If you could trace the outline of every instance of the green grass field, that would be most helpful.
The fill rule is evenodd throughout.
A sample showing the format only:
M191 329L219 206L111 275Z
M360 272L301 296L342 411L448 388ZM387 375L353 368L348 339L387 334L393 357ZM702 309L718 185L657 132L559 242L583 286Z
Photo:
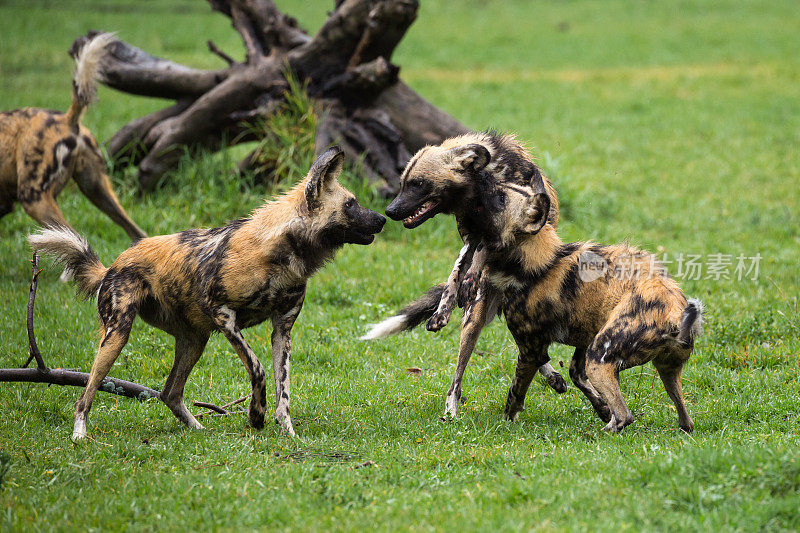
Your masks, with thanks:
M74 446L69 439L76 388L0 383L0 530L396 530L800 530L800 349L799 268L800 222L800 13L794 0L672 2L614 1L423 0L418 19L394 57L407 83L475 130L491 127L518 132L556 184L562 203L562 238L612 243L626 240L674 259L677 254L762 256L757 279L682 279L683 290L707 304L707 329L684 373L684 389L697 428L691 437L678 431L675 411L651 365L623 372L623 391L637 420L620 435L610 437L576 388L556 396L538 376L528 393L527 410L514 424L500 418L517 353L502 320L485 330L463 383L468 400L455 424L438 421L454 367L458 338L457 319L437 336L421 331L370 344L356 340L365 328L445 277L460 246L452 220L440 217L411 232L391 222L371 247L347 247L310 282L305 307L293 331L292 412L299 438L283 436L275 425L253 432L242 416L206 419L207 431L185 431L164 405L98 394L89 421L90 441ZM74 38L89 29L112 30L151 53L199 67L219 67L220 61L205 50L206 38L239 55L243 48L228 21L197 0L0 1L0 108L68 106L71 64L66 52ZM131 216L152 235L221 223L248 213L273 191L242 187L227 176L242 150L187 161L160 191L137 197L130 170L115 173L116 186ZM36 316L39 344L49 365L88 370L97 344L95 304L77 300L52 267L41 276ZM17 367L27 358L25 316L30 268L26 235L36 228L19 208L0 223L0 367ZM188 382L186 398L224 403L249 390L245 370L223 338L214 338ZM139 321L111 375L160 388L172 364L171 338ZM92 243L106 264L129 245L125 236L71 186L59 198L66 217ZM84 121L104 141L126 122L164 104L100 88L100 99ZM332 2L277 1L313 32ZM244 332L263 362L270 360L268 324ZM550 356L565 374L572 350L553 346ZM382 210L386 203L361 192L361 200Z

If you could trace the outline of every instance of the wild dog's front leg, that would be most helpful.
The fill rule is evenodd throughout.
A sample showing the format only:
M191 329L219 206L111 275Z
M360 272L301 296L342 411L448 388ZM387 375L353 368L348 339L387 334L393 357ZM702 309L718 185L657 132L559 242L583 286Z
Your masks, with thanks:
M474 301L465 309L461 334L457 366L453 381L446 397L444 418L457 418L457 409L461 399L461 385L465 369L469 361L483 327L489 323L497 312L501 293L484 281L480 286Z
M252 390L251 401L249 409L249 419L252 426L257 429L262 429L264 425L264 417L266 402L266 381L263 366L245 340L240 330L236 325L236 312L226 306L222 306L213 317L215 321L226 338L231 344L247 369L251 382Z
M459 292L459 287L465 268L472 260L476 248L468 242L463 246L448 278L437 309L427 322L426 327L427 331L437 331L446 326L449 321L452 312L456 304L456 297Z
M483 243L478 243L475 249L472 261L458 288L458 302L461 307L465 307L476 298L478 288L487 257L487 251Z
M273 367L276 393L276 403L275 422L287 431L291 436L296 436L290 416L290 375L291 341L290 333L294 323L302 307L302 298L288 312L273 318L273 330L271 339Z

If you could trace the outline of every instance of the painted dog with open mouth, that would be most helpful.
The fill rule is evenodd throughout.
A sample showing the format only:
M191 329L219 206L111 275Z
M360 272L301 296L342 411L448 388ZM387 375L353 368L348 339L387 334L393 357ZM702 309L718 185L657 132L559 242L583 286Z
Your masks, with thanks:
M535 166L520 167L522 184L498 179L497 167L506 166L490 139L471 143L453 147L448 141L444 158L436 152L428 159L423 151L414 164L428 163L416 176L410 171L408 180L420 180L433 174L460 172L474 181L477 194L473 236L479 239L470 268L480 272L474 309L484 308L479 317L501 311L520 351L516 371L507 399L503 417L513 420L524 408L524 400L533 376L549 359L548 346L555 342L576 347L569 371L573 383L585 394L608 431L618 432L634 420L620 391L619 371L652 361L677 411L680 428L689 433L695 427L684 402L680 377L694 347L695 338L702 333L702 303L687 298L654 256L627 245L602 246L590 242L562 243L551 223L555 193ZM405 221L413 224L427 212L432 200L403 189L386 211L393 219L411 213ZM457 397L452 404L449 393L447 409L457 407ZM490 302L484 294L494 294Z
M109 268L104 267L86 241L67 227L51 227L28 237L33 249L54 256L77 283L79 293L86 297L96 297L103 335L86 387L76 403L73 439L86 437L86 420L95 394L128 339L135 316L175 337L175 360L160 397L180 421L191 428L203 428L186 407L182 399L186 380L203 352L210 335L218 331L227 338L248 371L252 387L249 420L254 428L264 428L267 389L264 369L240 331L270 319L273 326L271 344L277 406L274 420L291 435L295 435L289 412L290 331L301 310L309 278L346 243L370 244L386 222L384 216L360 206L355 197L336 181L345 160L341 149L333 146L318 158L305 178L286 194L257 208L250 216L213 229L191 229L175 234L143 239L122 253Z
M422 148L409 162L401 177L400 193L386 209L386 215L395 220L402 220L405 228L415 228L439 213L453 214L464 245L446 283L438 285L391 317L375 325L362 339L369 340L388 336L412 329L424 321L428 330L437 331L446 325L456 304L464 307L464 311L456 371L445 400L445 416L455 418L460 401L463 376L482 329L491 322L500 310L501 292L487 282L482 272L485 250L481 241L486 219L492 212L485 203L481 175L490 174L495 182L509 188L528 188L532 172L541 174L522 145L513 136L488 133L475 133L448 139L440 145ZM553 389L559 393L567 391L565 379L544 360L539 369ZM552 198L547 215L547 223L556 228L559 214L555 192L547 178L541 177Z

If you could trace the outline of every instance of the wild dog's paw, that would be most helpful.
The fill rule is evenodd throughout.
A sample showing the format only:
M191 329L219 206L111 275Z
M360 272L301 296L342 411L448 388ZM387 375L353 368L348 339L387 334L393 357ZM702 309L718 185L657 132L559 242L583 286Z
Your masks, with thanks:
M477 294L478 282L477 276L473 272L468 272L458 289L458 305L463 308L470 302L474 300Z
M77 442L85 440L87 436L86 423L85 418L76 418L73 431L71 438L72 442Z
M248 414L249 421L251 426L255 429L260 430L265 427L265 417L264 412L257 412L251 409Z
M547 383L556 393L561 394L567 391L567 384L565 380L558 372L554 372L554 373L547 377Z
M449 323L450 315L449 313L443 313L435 312L429 319L426 324L426 328L428 331L435 332L440 330L444 327Z
M610 410L607 405L596 405L592 407L594 407L597 414L602 421L607 423L611 422L612 414Z
M440 420L445 421L456 421L459 419L457 415L458 406L466 402L466 398L461 396L457 396L453 394L449 394L446 399L445 404L445 411Z
M619 420L616 415L612 414L611 418L607 425L602 429L605 431L612 434L620 433L625 427L629 425L633 422L633 418L629 416L627 419Z
M287 415L282 417L275 417L275 423L279 425L288 435L292 437L296 437L296 434L293 428L293 425L290 418Z
M521 412L525 410L524 403L524 399L518 400L511 390L509 391L506 404L503 415L503 420L515 421Z

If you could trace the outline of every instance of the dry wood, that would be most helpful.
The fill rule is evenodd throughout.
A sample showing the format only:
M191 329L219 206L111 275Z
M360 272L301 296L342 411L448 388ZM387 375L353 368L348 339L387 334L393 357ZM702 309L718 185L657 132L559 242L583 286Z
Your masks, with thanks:
M397 190L400 173L411 154L420 148L469 131L462 124L421 97L399 79L399 67L391 63L392 54L417 16L418 0L339 0L317 34L310 37L293 18L282 13L271 0L209 0L212 10L227 16L245 44L246 58L240 63L208 41L207 48L225 61L228 67L218 70L193 69L149 54L120 40L109 47L102 66L104 84L127 93L175 100L175 104L126 124L109 142L109 152L114 160L127 159L139 166L139 185L145 189L153 187L165 173L175 167L184 149L203 147L215 151L233 142L245 142L247 127L242 124L284 98L287 73L305 83L309 95L324 114L318 122L316 148L318 152L338 141L352 160L362 159L366 175L388 193ZM76 54L93 32L74 41L70 54ZM239 165L241 171L250 168L248 160Z

